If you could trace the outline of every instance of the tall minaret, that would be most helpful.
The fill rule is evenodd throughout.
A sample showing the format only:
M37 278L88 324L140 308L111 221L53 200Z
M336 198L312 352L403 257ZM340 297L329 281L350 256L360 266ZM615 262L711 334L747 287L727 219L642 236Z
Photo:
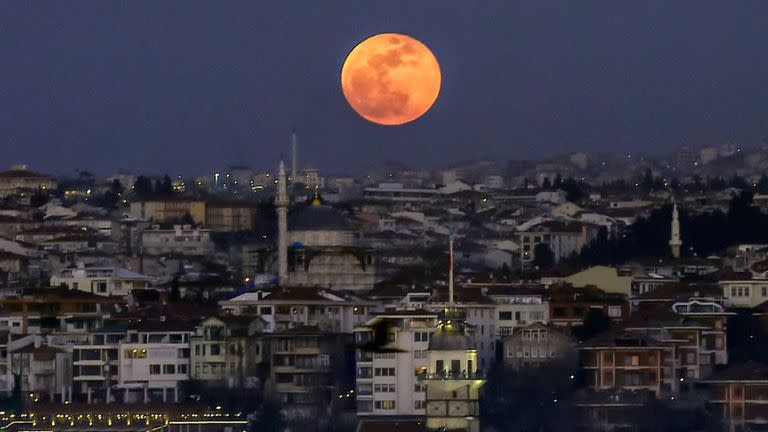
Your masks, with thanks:
M291 184L297 183L297 174L298 176L297 169L297 135L295 129L293 129L291 137L291 155L292 159L291 164Z
M673 207L671 227L671 237L669 243L673 257L675 258L679 258L681 249L682 242L680 236L679 216L677 207L675 202Z
M287 179L284 164L281 160L277 180L278 185L275 202L277 208L278 218L278 259L279 269L278 273L279 279L279 284L283 285L287 284L288 277L287 234L287 213L289 202L289 198L287 190Z

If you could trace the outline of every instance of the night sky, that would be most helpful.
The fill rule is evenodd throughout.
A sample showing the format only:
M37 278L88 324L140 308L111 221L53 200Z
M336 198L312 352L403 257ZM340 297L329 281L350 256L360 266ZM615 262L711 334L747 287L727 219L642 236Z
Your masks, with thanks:
M563 0L529 1L347 1L142 1L93 0L48 1L4 0L0 6L0 165L27 162L33 169L71 175L77 167L108 175L119 168L144 173L201 174L242 162L258 169L273 168L282 153L288 158L290 129L295 126L299 133L300 163L336 173L359 173L376 161L396 159L415 165L431 166L469 158L519 159L573 152L664 152L683 144L712 145L731 139L744 146L757 146L768 133L768 0L613 1ZM436 105L426 116L407 126L385 127L365 122L345 103L338 77L345 55L361 40L380 32L401 32L416 37L433 50L443 68L443 89Z

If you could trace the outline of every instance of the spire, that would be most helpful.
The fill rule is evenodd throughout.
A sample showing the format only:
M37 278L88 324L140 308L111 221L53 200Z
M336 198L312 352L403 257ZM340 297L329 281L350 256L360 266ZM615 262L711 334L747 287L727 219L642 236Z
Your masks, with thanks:
M295 128L293 128L291 136L291 171L290 175L292 184L297 182L297 136Z
M679 219L679 215L676 203L674 203L673 206L671 228L671 234L669 243L673 257L678 258L680 257L680 252L682 244L680 233Z
M281 161L279 166L277 182L277 190L275 200L275 204L277 208L278 218L278 275L280 285L286 285L288 280L287 251L287 211L289 204L289 198L287 190L287 182L284 163Z

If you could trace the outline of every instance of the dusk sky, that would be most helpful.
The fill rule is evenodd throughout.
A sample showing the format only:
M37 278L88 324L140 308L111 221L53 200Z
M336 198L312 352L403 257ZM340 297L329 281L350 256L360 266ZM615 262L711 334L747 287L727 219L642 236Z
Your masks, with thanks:
M282 152L288 158L290 129L295 126L299 134L299 165L311 165L325 172L358 173L377 160L398 159L412 165L432 166L468 158L522 159L572 152L666 152L681 145L714 145L731 139L743 146L757 146L768 133L768 1L679 0L651 1L412 1L136 1L97 0L44 1L6 0L0 4L0 164L28 163L32 169L58 174L72 174L77 167L107 175L120 168L139 173L202 174L234 164L247 164L257 169L274 168ZM377 126L362 119L346 104L339 83L339 71L347 53L361 40L381 32L400 32L416 37L433 50L443 70L443 87L436 105L421 119L400 127Z

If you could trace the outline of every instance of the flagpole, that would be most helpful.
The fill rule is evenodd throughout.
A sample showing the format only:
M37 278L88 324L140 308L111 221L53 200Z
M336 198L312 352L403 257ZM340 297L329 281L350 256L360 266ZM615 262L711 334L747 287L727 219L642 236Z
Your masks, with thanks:
M453 245L453 232L449 236L449 306L453 307L454 299L454 268Z

